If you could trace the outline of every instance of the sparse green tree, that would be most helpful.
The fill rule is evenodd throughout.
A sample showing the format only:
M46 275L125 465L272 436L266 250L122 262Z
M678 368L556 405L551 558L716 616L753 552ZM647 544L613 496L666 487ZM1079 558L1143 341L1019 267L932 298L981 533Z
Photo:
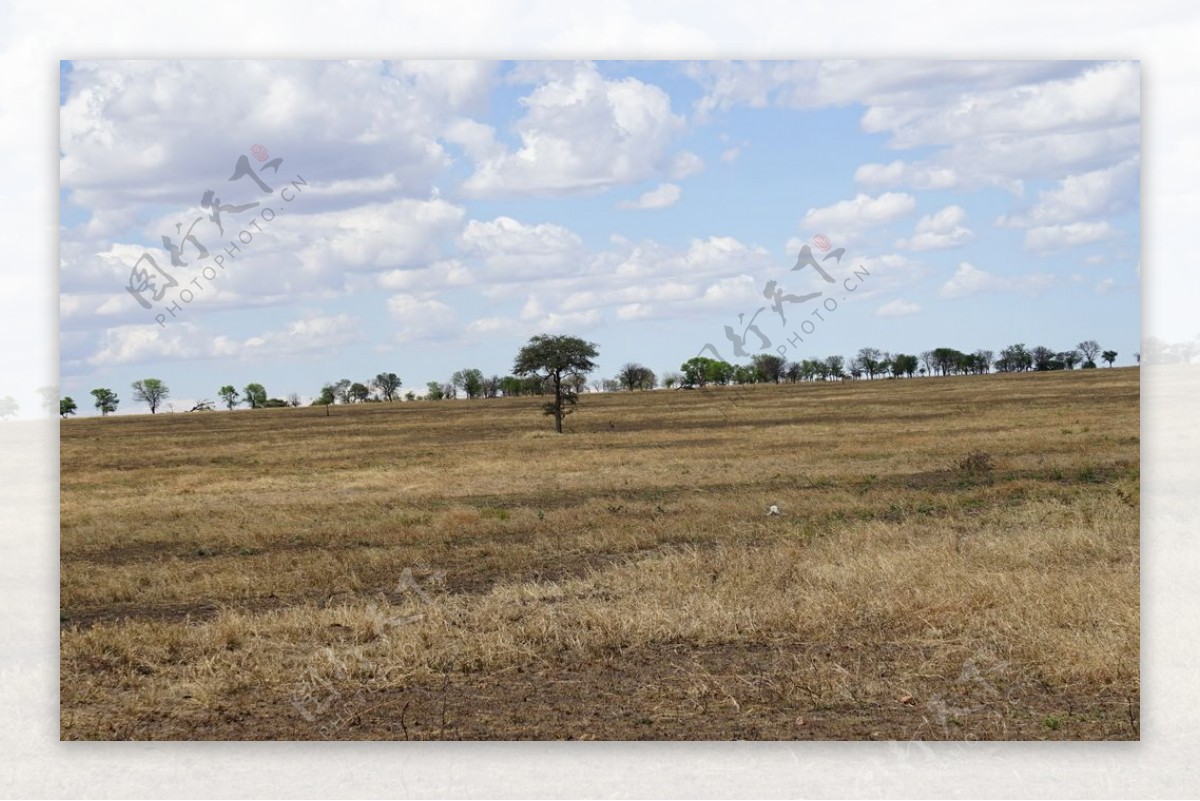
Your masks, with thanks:
M712 360L707 366L707 371L708 383L719 385L727 385L733 381L736 371L736 367L731 363L721 360Z
M459 389L470 399L483 398L484 390L484 377L482 371L476 368L466 368L453 373L450 382L455 390L455 395Z
M1033 368L1033 357L1022 342L1002 349L999 357L994 363L995 368L1001 372L1009 372L1026 371Z
M256 383L249 383L243 388L242 393L249 408L253 409L262 407L266 405L268 398L266 391L262 384Z
M934 374L935 366L934 356L932 351L923 351L919 357L925 369L920 373L924 376L929 376Z
M622 387L630 391L637 389L644 390L653 389L657 382L657 378L651 369L637 362L630 362L621 367L616 376Z
M868 379L873 379L876 374L884 372L884 358L883 354L879 349L871 347L864 347L859 350L855 358L860 369L866 374Z
M844 362L844 357L837 355L826 357L825 362L826 373L825 374L828 379L842 379L845 375Z
M444 399L445 395L442 384L436 381L427 382L427 390L425 396L426 400L440 400Z
M69 395L60 399L59 404L59 412L61 417L65 419L67 416L75 414L77 409L76 403Z
M908 354L897 354L891 357L891 368L893 376L898 377L902 375L911 378L919 367L919 360L916 355Z
M119 404L119 397L109 389L105 388L92 389L90 393L95 399L95 406L101 413L104 416L115 411Z
M348 396L351 402L357 402L361 403L366 401L370 398L371 392L369 387L365 384L361 382L353 382L348 390Z
M156 413L158 407L169 395L169 389L161 380L154 378L137 380L132 383L133 394L134 400L147 403L152 414Z
M732 383L739 385L755 384L764 380L762 376L753 366L747 365L734 365L733 373L730 379Z
M683 363L680 368L683 375L683 386L704 388L709 381L710 370L709 366L715 364L715 360L707 357L695 356Z
M1036 346L1030 350L1030 354L1033 364L1033 369L1037 371L1045 371L1054 369L1054 363L1058 354L1048 348L1043 346Z
M1113 350L1105 350L1101 355L1102 360L1106 362L1110 368L1111 368L1119 354Z
M1096 356L1100 354L1101 346L1094 340L1084 340L1077 345L1077 349L1082 355L1084 362L1084 367L1088 367L1089 362L1094 368Z
M218 393L228 410L232 410L240 401L239 393L235 387L231 385L224 385L219 389Z
M765 353L755 354L751 359L752 368L758 381L769 383L779 383L783 379L786 366L785 359L775 354Z
M980 374L985 374L990 373L994 356L994 351L983 349L979 349L973 355L974 362L973 367L973 371Z
M515 360L513 372L519 376L536 376L550 381L554 394L554 400L544 405L544 413L554 416L556 432L562 433L562 420L577 404L578 391L572 389L568 380L573 377L582 377L586 383L586 376L596 368L592 360L598 356L596 345L570 335L536 335L520 350Z
M395 399L402 384L401 379L393 372L379 373L372 381L372 386L380 393L384 400L391 402Z

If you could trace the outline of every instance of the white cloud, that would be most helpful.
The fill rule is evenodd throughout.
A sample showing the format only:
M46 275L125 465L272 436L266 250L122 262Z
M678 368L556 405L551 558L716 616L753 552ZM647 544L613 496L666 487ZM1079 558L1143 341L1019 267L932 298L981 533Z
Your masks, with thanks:
M928 250L953 248L963 245L972 238L973 234L969 229L962 225L966 218L966 211L959 205L950 205L931 215L924 216L917 222L913 238L899 240L895 247L916 250Z
M1028 230L1025 237L1025 245L1028 249L1040 252L1049 252L1101 241L1112 236L1116 232L1106 220L1100 222L1079 222L1062 225L1039 226Z
M189 321L170 321L164 326L149 324L115 326L107 329L102 333L100 345L86 361L96 367L153 362L165 360L218 358L251 361L274 360L339 348L362 340L361 326L354 318L346 314L332 315L310 314L294 320L281 329L266 332L239 340L223 335L209 336L197 325Z
M1074 170L1102 168L1137 152L1140 139L1140 68L1136 61L1112 62L828 61L824 62L711 63L692 65L688 73L707 90L696 106L700 117L739 105L814 108L861 104L867 108L860 121L864 132L888 135L890 148L934 148L925 161L862 165L855 177L864 186L927 188L1001 186L1019 194L1025 180L1060 177Z
M879 256L856 259L846 265L854 274L861 273L857 287L850 297L851 300L868 300L896 290L908 290L931 274L931 268L925 263L900 254L883 254ZM812 271L805 271L809 276L809 291L826 290L832 286L824 281Z
M642 210L649 209L659 209L668 207L678 202L682 194L680 186L670 183L664 183L653 189L644 193L634 200L630 201L622 201L617 204L617 208Z
M167 359L188 359L203 355L198 344L197 329L193 324L183 322L164 328L146 324L119 326L107 329L102 333L99 345L95 352L86 360L91 366L106 366L157 361Z
M997 224L1015 227L1031 227L1076 222L1120 213L1135 205L1138 199L1139 158L1133 157L1110 167L1062 178L1055 189L1039 192L1038 203L1025 213L1002 216Z
M905 316L915 314L921 311L920 305L901 298L897 298L879 307L875 312L875 316L882 317L892 317Z
M825 207L808 209L801 222L802 228L811 233L824 233L834 240L841 240L856 232L890 223L911 213L916 208L916 201L914 197L905 193L885 193L875 198L861 193L851 200L845 200Z
M1003 61L998 62L943 61L831 60L827 61L703 62L688 65L686 72L706 89L706 93L697 103L697 111L700 117L736 106L765 107L771 105L792 108L814 108L861 103L867 105L896 105L949 104L965 92L980 93L1013 85L1031 83L1077 72L1078 66L1068 63Z
M594 190L641 181L670 171L675 179L697 168L697 157L674 156L684 162L674 164L668 151L686 127L683 117L672 112L670 98L662 89L633 78L607 79L591 63L550 71L543 82L521 101L526 113L513 125L521 144L515 151L483 141L476 130L472 149L477 155L493 148L491 154L476 161L475 170L462 187L467 194L481 198L501 194L549 195Z
M525 224L510 217L502 216L487 222L472 220L468 222L459 239L463 252L480 258L485 266L484 276L495 281L534 279L577 271L586 254L581 239L566 227L551 223Z
M891 133L893 146L902 148L953 143L994 135L1087 130L1092 128L1137 120L1140 113L1140 67L1135 61L1103 63L1086 69L1077 75L1041 82L1032 82L990 90L964 92L953 101L922 108L906 104L872 105L863 116L863 130L872 133Z
M441 256L444 243L458 231L464 212L462 208L441 199L417 200L404 198L386 203L369 203L355 208L286 218L281 215L269 230L281 239L281 244L296 253L304 269L312 273L332 273L339 276L348 271L360 270L373 271L424 263Z
M748 245L732 237L714 236L703 239L693 239L685 251L672 250L655 242L645 242L629 246L614 254L617 262L612 274L626 285L647 284L652 280L679 279L699 279L745 272L759 273L773 265L770 255L763 247Z
M735 146L723 150L720 156L721 161L725 163L732 163L737 160L740 154L740 147Z
M212 356L235 357L247 360L277 359L295 355L318 352L327 352L361 340L364 336L357 320L346 314L332 315L315 314L292 321L282 329L250 337L239 343L222 336L215 338L212 344Z
M673 158L668 173L673 180L682 180L702 172L705 167L703 160L695 154L689 151L682 151Z
M1053 276L1046 274L1034 274L1012 278L1002 277L978 268L967 262L962 262L952 277L939 289L939 297L946 299L956 299L984 292L1017 291L1029 294L1034 294L1054 282Z
M197 202L202 191L230 175L236 159L256 143L244 141L245 131L252 131L273 157L284 158L280 170L323 184L339 186L338 195L353 187L375 193L377 201L399 184L423 195L433 177L451 162L438 138L454 119L476 107L493 80L496 63L472 61L403 62L291 60L285 61L197 60L189 61L76 61L66 79L67 96L61 108L61 185L84 207L118 209L136 201ZM324 202L337 202L337 195L324 195ZM239 181L238 192L250 183Z
M617 307L616 314L617 319L624 321L633 320L647 317L651 315L654 311L653 307L647 304L639 303L632 303Z
M384 289L411 293L419 291L427 292L452 287L466 286L472 282L473 278L469 269L456 259L439 261L419 269L395 270L379 274L378 285Z
M387 302L387 310L397 325L395 332L396 342L407 342L436 339L455 333L458 328L457 316L448 305L436 299L401 293L390 297Z
M920 190L933 190L951 188L958 184L960 178L955 171L948 167L919 163L907 163L901 160L895 160L887 164L871 163L862 165L856 169L854 177L857 183L877 187L889 187L906 186Z
M1098 294L1106 294L1116 287L1116 281L1112 278L1106 278L1096 284L1095 291Z

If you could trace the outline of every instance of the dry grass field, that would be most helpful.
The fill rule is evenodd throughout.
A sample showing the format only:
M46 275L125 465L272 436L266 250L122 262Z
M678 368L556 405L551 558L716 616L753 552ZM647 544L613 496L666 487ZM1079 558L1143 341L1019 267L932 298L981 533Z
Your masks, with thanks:
M1071 372L586 395L560 437L530 398L307 408L68 420L61 427L61 736L65 739L1137 739L1139 735L1139 372L1105 368Z

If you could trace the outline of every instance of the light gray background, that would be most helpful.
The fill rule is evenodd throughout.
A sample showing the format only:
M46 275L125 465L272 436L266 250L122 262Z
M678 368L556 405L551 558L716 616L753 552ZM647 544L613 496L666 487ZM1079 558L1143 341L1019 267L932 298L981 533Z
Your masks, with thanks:
M1200 438L1194 415L1200 390L1200 367L1143 368L1143 536L1142 743L1091 744L402 744L214 744L58 743L57 671L57 421L0 422L0 796L23 797L791 797L1195 797L1200 790L1200 697L1196 656L1200 639L1200 534L1196 533ZM62 58L388 57L665 58L761 57L1135 58L1143 63L1143 333L1177 341L1197 336L1200 275L1192 263L1191 237L1199 219L1200 25L1190 2L1088 3L1007 2L960 4L936 2L783 3L590 2L397 3L365 2L312 5L282 2L91 2L0 3L0 243L4 257L0 320L4 394L28 393L25 410L35 405L33 389L57 382L57 178L58 60Z

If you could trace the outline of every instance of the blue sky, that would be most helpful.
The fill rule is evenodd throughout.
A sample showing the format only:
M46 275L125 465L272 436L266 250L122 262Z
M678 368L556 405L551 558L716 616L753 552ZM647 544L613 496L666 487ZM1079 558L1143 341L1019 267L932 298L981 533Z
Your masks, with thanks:
M128 389L132 380L153 376L168 383L176 410L215 396L218 386L260 381L272 396L315 396L323 383L393 371L415 392L465 366L505 375L519 346L536 332L572 333L599 344L599 376L611 376L627 360L670 371L709 343L737 362L723 328L754 317L764 335L790 359L853 353L863 346L913 353L938 347L998 349L1014 342L1064 349L1093 338L1131 364L1139 338L1140 70L1137 62L252 62L105 62L64 64L61 80L60 295L62 391L92 414L89 389L109 386L122 398L122 413L143 413ZM178 283L144 308L126 288L146 254ZM819 234L846 253L824 264L839 283L827 286L812 269L791 270L804 244L820 257ZM786 327L762 294L770 279L790 294L825 293L813 301L785 305ZM207 258L188 244L174 267L161 238L190 225ZM222 214L223 236L200 201L208 189L226 205L260 204ZM228 181L240 156L270 188L263 192L246 177ZM243 230L252 240L218 269L216 259ZM805 319L813 326L799 347L785 344ZM861 269L853 294L841 283Z

